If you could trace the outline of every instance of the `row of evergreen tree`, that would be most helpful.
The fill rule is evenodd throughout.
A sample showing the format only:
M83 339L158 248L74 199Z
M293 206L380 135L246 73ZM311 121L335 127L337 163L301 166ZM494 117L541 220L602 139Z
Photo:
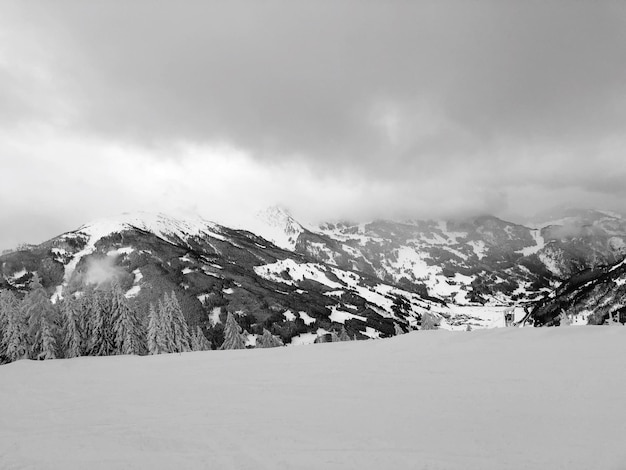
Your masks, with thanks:
M213 346L199 326L192 331L189 327L175 293L166 294L155 304L150 304L146 315L139 316L123 293L119 285L113 283L104 288L86 287L79 297L71 295L53 304L35 275L28 293L20 300L12 291L0 290L0 364L26 358L39 359L71 358L81 356L104 356L124 354L134 354L138 355L210 350ZM229 311L224 327L224 340L219 349L244 349L251 346L248 341L249 334L241 328L233 314ZM255 348L267 348L284 346L283 341L264 327L263 334L256 337ZM317 338L316 342L348 341L352 339L343 326L339 332L333 331ZM425 314L422 319L422 329L437 328L434 316ZM405 333L396 323L395 335Z
M155 354L210 350L212 345L199 326L191 332L175 293L165 294L155 305L151 304L146 315L140 317L125 297L120 287L114 283L104 288L87 287L80 296L69 296L53 304L36 276L31 283L29 292L20 300L12 291L0 290L0 364L21 359L40 359L71 358L81 356L104 356L124 354ZM224 329L224 341L220 349L246 348L247 335L243 333L233 314L229 313ZM283 345L279 338L264 329L264 334L257 339L257 347L274 347Z

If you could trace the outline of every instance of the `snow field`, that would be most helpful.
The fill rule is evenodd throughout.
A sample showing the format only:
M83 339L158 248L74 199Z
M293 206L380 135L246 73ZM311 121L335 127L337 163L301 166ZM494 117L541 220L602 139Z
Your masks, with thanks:
M296 243L299 236L304 230L302 226L292 218L289 214L279 207L271 207L258 213L254 218L239 224L235 224L232 228L237 228L249 231L273 243L279 247L291 251L295 249Z
M217 232L220 228L215 224L198 217L178 219L161 214L154 214L146 212L138 212L136 213L126 213L116 217L100 219L84 225L77 230L64 235L66 237L75 237L81 234L87 237L87 243L82 250L74 254L72 258L65 266L63 286L67 285L80 260L95 251L95 246L99 240L114 233L123 231L133 227L148 231L166 240L175 237L185 240L190 236L207 235L220 240L227 240ZM124 247L109 251L107 255L113 257L122 254L127 255L133 251L133 247Z
M209 315L209 320L212 325L217 325L215 324L221 323L220 317L221 311L221 307L214 307Z
M296 316L291 310L285 310L287 311L283 312L283 315L287 321L295 321L297 317Z
M528 256L537 253L543 249L546 246L545 239L542 237L540 229L534 229L530 232L535 242L535 245L528 247L522 249L517 252L520 253L524 256Z
M31 469L205 469L377 469L516 470L521 469L618 470L626 467L626 451L622 442L626 432L626 407L622 406L626 385L622 362L626 352L626 327L582 327L541 329L503 329L462 332L429 331L415 332L386 340L330 343L301 348L202 352L142 357L122 356L36 362L21 361L0 367L0 468Z
M134 285L125 293L125 297L128 298L132 298L138 295L141 289L141 285L139 285L139 284L143 278L143 275L139 269L136 269L132 271L132 272L134 276L134 282L133 280Z
M303 311L299 311L298 314L303 321L304 321L305 325L310 325L316 321L316 319L308 315L307 313Z
M331 314L329 318L333 322L344 324L346 320L355 319L362 320L360 321L366 322L368 318L361 316L357 315L338 309L338 306L331 306Z
M504 310L511 307L491 305L466 305L465 291L458 290L471 283L473 277L456 273L452 279L453 285L434 276L429 279L435 283L427 283L430 291L442 297L455 295L456 303L446 307L436 304L430 304L416 295L385 284L378 283L372 286L361 284L362 280L358 274L333 267L326 268L322 265L313 263L298 263L290 258L273 263L255 267L255 272L266 279L290 285L297 285L297 282L307 279L314 280L335 290L324 293L330 297L339 297L347 290L352 291L367 301L370 307L374 309L383 317L395 318L393 311L393 295L401 295L409 301L414 313L422 313L427 309L433 313L452 316L452 321L456 315L467 315L477 319L470 322L473 328L497 328L506 326L504 319ZM342 323L351 318L365 319L348 312L338 310L336 306L331 308L331 320L337 323ZM452 325L442 318L441 327L445 329L458 330L465 329L467 325ZM516 321L524 315L523 309L514 306ZM380 332L373 330L363 333L374 338L380 337ZM301 316L307 325L315 321L312 317L308 319L300 312ZM327 277L329 271L341 284ZM290 279L281 276L284 271L288 272Z
M291 259L284 259L273 263L254 267L255 273L260 276L271 281L278 282L290 285L295 285L294 281L301 281L305 279L309 279L314 280L333 289L344 287L342 285L330 280L326 277L324 265L314 263L298 263ZM283 278L280 274L286 271L292 280Z

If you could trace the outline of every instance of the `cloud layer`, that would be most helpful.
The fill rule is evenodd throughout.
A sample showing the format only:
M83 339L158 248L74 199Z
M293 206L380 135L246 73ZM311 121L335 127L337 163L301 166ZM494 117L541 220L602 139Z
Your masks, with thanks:
M56 215L66 223L61 201L72 199L78 215L96 215L153 200L164 206L191 206L207 217L222 216L215 206L235 208L253 205L249 200L286 204L307 217L374 216L416 216L490 211L504 216L532 212L540 205L565 202L619 208L624 204L626 100L626 5L619 2L429 2L396 1L378 2L219 1L155 2L5 2L0 9L0 122L7 136L0 148L3 169L10 186L36 179L42 192L20 196L24 202L9 202L10 190L2 188L3 224L25 210ZM219 204L206 202L227 195ZM36 159L42 170L29 165Z

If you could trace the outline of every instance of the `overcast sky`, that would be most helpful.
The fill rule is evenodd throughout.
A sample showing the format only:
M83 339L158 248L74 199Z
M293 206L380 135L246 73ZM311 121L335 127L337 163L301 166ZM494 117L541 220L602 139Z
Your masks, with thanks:
M268 205L281 204L303 219L452 216L462 214L490 213L516 219L561 203L621 210L626 199L626 2L620 1L334 1L63 1L3 0L0 4L0 249L21 241L38 242L98 217L136 210L197 213L209 219L227 222Z

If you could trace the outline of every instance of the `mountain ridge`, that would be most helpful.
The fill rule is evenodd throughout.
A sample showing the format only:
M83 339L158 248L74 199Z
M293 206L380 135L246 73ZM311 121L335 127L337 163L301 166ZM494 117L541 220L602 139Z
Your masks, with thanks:
M229 311L248 317L247 325L272 324L286 343L299 335L324 334L347 326L352 336L373 337L393 335L396 325L405 331L419 327L423 313L433 313L445 328L482 327L501 323L503 308L516 308L518 317L524 316L523 310L544 298L578 271L611 264L623 258L626 220L597 211L567 225L549 224L535 229L487 215L456 221L374 221L367 223L326 223L316 227L299 223L283 209L273 208L260 214L255 233L247 229L226 227L198 216L181 218L159 213L125 213L118 217L98 219L28 249L0 255L0 287L23 292L35 271L54 301L81 291L84 285L112 275L120 278L126 296L143 309L167 288L179 293L192 326L221 323Z

